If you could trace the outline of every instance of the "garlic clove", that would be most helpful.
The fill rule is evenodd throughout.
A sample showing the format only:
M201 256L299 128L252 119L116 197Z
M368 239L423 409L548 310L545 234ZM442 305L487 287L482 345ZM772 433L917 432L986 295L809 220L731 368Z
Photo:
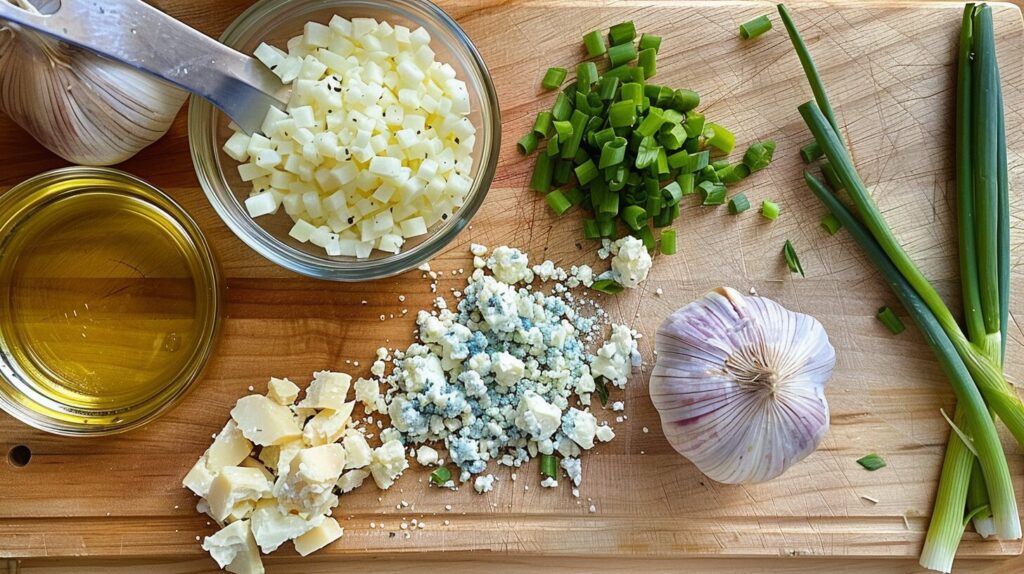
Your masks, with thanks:
M116 164L126 160L164 135L168 130L187 97L186 93L144 73L13 25L0 27L0 109L50 151L73 163L97 166ZM13 3L22 8L45 13L54 0L0 0Z
M810 316L792 312L773 301L760 297L746 297L731 288L719 288L670 315L656 333L657 360L650 382L650 395L661 416L664 432L672 446L712 479L725 483L759 482L773 479L815 450L828 430L829 412L823 390L835 364L835 353L821 324Z

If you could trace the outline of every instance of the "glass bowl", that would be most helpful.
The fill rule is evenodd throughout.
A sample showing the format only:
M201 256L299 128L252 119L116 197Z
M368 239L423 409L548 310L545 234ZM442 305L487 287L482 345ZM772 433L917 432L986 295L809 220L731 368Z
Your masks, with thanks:
M0 409L35 428L66 436L94 436L126 431L152 420L178 402L201 375L213 351L219 331L222 310L222 279L215 258L198 226L176 202L151 185L124 172L106 168L70 167L47 172L21 183L0 196Z
M299 243L288 235L293 221L284 211L254 219L249 216L243 203L252 188L237 175L237 163L222 151L222 146L232 134L227 117L205 100L193 97L190 103L188 131L192 158L200 183L218 214L237 236L258 253L276 264L303 275L337 281L360 281L392 276L420 266L450 243L468 223L482 203L493 179L498 159L501 123L497 97L487 69L480 55L467 36L451 17L432 3L422 0L264 0L257 2L230 25L221 38L223 43L245 54L251 54L262 41L282 48L292 36L301 35L305 23L312 21L327 24L335 13L343 17L369 17L407 26L414 30L421 26L429 32L437 61L449 63L465 83L470 97L471 113L468 117L477 129L471 187L463 206L452 216L434 225L425 235L408 240L399 255L375 251L366 259L327 256L317 245Z

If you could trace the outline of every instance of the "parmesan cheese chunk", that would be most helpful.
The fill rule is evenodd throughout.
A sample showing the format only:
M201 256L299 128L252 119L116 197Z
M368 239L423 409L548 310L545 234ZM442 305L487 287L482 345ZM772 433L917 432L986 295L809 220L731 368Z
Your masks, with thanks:
M328 545L343 536L343 529L334 518L327 517L317 526L300 536L294 539L294 545L297 552L302 556L306 556Z
M255 541L251 532L249 521L241 520L226 526L213 535L206 537L201 547L208 552L221 568L226 568L230 572L237 574L263 574L264 570Z
M243 435L252 442L262 446L277 445L302 436L302 432L294 415L290 409L262 395L249 395L238 400L235 407L231 411L231 417L237 424Z
M253 446L243 435L234 421L230 420L217 435L213 443L196 463L183 480L183 485L202 497L206 496L212 481L223 467L237 465L247 457L251 451Z
M285 379L271 378L268 384L268 391L267 396L272 400L282 405L289 405L293 404L297 397L299 392L299 387L285 377Z
M344 410L347 396L351 381L351 377L347 374L327 371L314 372L314 380L307 389L305 398L297 405L301 408L330 409L337 411Z
M259 469L233 466L223 468L212 482L206 499L210 510L210 516L216 520L221 522L230 516L236 505L250 501L255 501L270 493L271 485Z

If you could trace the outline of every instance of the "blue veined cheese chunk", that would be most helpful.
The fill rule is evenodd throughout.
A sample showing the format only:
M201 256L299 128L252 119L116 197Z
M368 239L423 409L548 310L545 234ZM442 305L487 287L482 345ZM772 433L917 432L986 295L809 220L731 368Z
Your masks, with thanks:
M533 439L538 441L547 439L559 428L561 417L561 409L545 401L543 397L532 391L527 391L520 401L515 422L516 426L529 434Z
M495 249L488 260L487 265L497 279L503 283L514 284L524 281L528 282L532 281L533 273L529 266L528 258L526 254L517 249L505 246L501 246Z

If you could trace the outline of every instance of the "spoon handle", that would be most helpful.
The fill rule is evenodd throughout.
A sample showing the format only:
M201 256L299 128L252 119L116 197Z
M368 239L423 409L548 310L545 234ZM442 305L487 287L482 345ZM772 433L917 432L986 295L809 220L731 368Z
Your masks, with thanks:
M48 14L21 8L5 0L0 0L0 18L127 65L165 80L174 85L208 100L222 110L247 132L258 130L269 106L282 107L275 95L282 87L279 80L257 60L230 48L139 0L63 0L55 12Z

